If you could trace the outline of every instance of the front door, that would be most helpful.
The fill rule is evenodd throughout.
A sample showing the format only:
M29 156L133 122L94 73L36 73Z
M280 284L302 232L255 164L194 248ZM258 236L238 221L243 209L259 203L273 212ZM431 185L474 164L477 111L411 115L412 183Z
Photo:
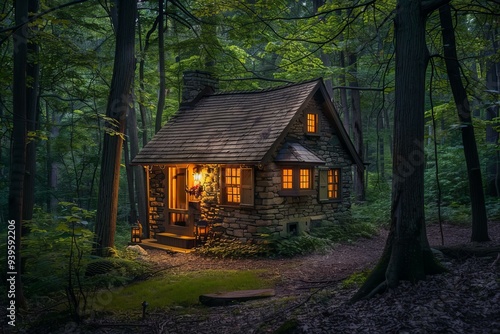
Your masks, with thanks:
M200 213L200 203L193 195L189 195L187 190L197 182L194 177L188 177L195 174L192 166L185 167L168 167L167 192L168 197L167 201L166 220L165 232L172 233L178 235L192 237L194 236L194 224L195 220L199 219Z

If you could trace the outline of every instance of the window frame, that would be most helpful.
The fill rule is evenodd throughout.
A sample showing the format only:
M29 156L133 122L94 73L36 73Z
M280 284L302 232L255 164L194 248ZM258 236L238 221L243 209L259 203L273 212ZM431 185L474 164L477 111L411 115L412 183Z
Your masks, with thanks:
M318 174L319 174L318 181L318 197L319 201L324 202L338 202L342 200L342 167L330 167L328 168L320 168ZM328 174L331 170L333 173L332 177L335 178L335 171L339 172L338 173L338 182L334 182L335 180L331 183ZM330 196L330 184L335 188L335 184L337 187L337 192L338 196L336 197ZM336 191L333 188L332 191Z
M284 165L280 167L280 175L281 179L280 183L281 187L278 193L281 196L302 196L313 195L315 192L314 187L314 183L315 167L308 165ZM290 188L284 188L284 171L291 171L292 171L291 177L292 187ZM301 170L307 170L309 175L308 176L308 188L300 188L303 183L303 179L301 179ZM286 177L290 177L287 174Z
M304 130L305 134L313 136L319 136L320 134L320 120L319 113L315 111L310 111L312 112L306 112L305 115ZM310 131L310 122L309 115L314 116L314 130L316 131Z
M221 166L220 171L220 196L219 201L220 205L235 207L253 207L254 205L255 192L254 179L254 169L251 167L244 167L232 165L227 165L225 166ZM227 169L233 169L238 170L235 176L228 176L230 177L234 177L240 182L235 184L230 184L233 188L237 186L239 202L232 202L228 201L228 188L226 172Z

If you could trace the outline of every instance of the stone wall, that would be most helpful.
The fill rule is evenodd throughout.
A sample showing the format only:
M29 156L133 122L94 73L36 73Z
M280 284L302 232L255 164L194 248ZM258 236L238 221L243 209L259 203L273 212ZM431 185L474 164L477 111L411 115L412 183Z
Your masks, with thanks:
M279 233L285 236L288 232L289 224L294 224L298 232L308 230L320 224L329 224L338 222L339 213L345 214L349 211L352 183L351 158L341 145L340 141L326 117L321 110L320 104L316 101L312 101L306 110L317 110L320 117L320 136L309 136L304 134L304 117L300 117L294 125L282 144L288 140L296 141L313 152L327 163L325 167L336 168L341 168L342 195L340 200L320 203L317 199L317 192L313 195L304 196L282 197L277 193L281 188L281 167L273 163L268 164L254 168L255 182L255 206L251 208L246 208L217 205L220 194L218 183L220 166L210 166L203 171L205 178L204 183L203 210L205 214L210 211L215 212L215 216L223 219L223 225L226 229L226 234L238 238L243 241L259 239L262 233ZM313 189L317 191L318 181L318 171L315 167Z
M341 199L337 201L321 202L317 201L318 169L314 169L313 187L315 191L314 195L300 196L281 196L277 193L281 188L281 167L274 163L257 166L253 166L255 179L255 205L251 208L219 205L221 193L219 184L220 178L221 165L206 165L201 167L203 191L201 199L202 219L214 220L221 219L227 235L244 241L261 239L263 233L286 235L291 225L295 226L297 232L306 231L319 225L338 223L338 216L344 216L349 212L352 186L351 158L347 152L342 146L339 138L323 112L319 102L312 100L305 112L313 110L318 111L320 128L320 135L308 135L304 134L305 113L293 124L287 136L281 144L291 140L299 143L314 153L327 163L324 167L335 168L341 168ZM150 221L152 225L163 226L165 221L165 170L157 166L153 166L149 171L150 203Z
M148 169L149 177L149 213L150 233L163 229L166 217L165 212L165 170L156 165L152 166Z

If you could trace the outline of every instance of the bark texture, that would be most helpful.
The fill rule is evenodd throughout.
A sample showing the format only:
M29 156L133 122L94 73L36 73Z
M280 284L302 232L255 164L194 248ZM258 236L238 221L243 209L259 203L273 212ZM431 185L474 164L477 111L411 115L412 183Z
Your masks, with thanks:
M408 0L398 0L395 21L396 61L396 80L394 132L391 227L381 259L365 283L351 300L355 301L367 297L385 287L391 288L397 286L400 280L408 280L414 282L425 279L426 274L438 273L442 269L435 260L429 246L425 230L424 207L424 154L423 150L424 130L425 74L428 56L425 41L425 24L427 13L422 9L420 1Z
M115 57L111 87L106 113L108 119L104 136L101 166L96 224L96 240L94 253L100 256L107 256L109 248L114 247L114 240L116 228L119 183L121 155L123 143L123 133L125 128L127 112L132 104L131 89L134 74L135 62L134 53L136 4L136 0L120 0L118 8L118 25L116 39Z
M489 241L487 218L480 163L473 126L470 106L466 90L461 79L461 72L456 50L456 44L451 12L450 5L446 4L439 9L443 40L445 61L449 80L458 114L459 119L466 163L468 174L468 179L472 213L472 231L471 240L476 242Z

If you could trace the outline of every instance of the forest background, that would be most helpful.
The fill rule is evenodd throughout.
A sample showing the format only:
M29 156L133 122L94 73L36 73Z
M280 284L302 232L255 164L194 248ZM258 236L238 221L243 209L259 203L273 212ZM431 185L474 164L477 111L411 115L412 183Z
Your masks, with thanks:
M132 31L134 64L131 73L131 96L121 96L117 103L126 106L127 118L116 121L106 110L114 100L110 96L118 35L119 14L114 2L85 0L70 1L26 1L26 16L16 16L12 2L4 2L0 9L0 58L2 62L0 100L1 133L0 152L0 218L3 230L8 218L13 173L20 172L23 179L22 218L29 230L39 232L36 243L42 239L53 247L67 231L54 221L66 223L74 218L82 222L82 234L93 231L99 202L99 178L103 173L102 159L106 134L123 140L116 220L119 231L129 232L129 225L137 220L145 221L145 211L141 207L144 176L140 167L128 164L137 152L178 108L182 89L182 73L186 70L209 70L219 78L219 89L225 91L261 89L319 77L323 77L342 120L360 154L368 165L365 180L358 179L353 214L375 224L388 224L390 212L394 109L395 97L394 30L393 21L396 14L394 1L222 1L139 1ZM491 220L500 217L500 186L498 118L499 68L499 3L495 1L452 1L453 24L461 73L471 106L486 200L486 210ZM469 187L461 133L464 124L459 120L449 84L443 50L439 12L433 12L427 19L426 40L430 58L426 73L425 128L425 201L426 219L430 222L441 220L470 224L471 218ZM26 56L26 94L25 168L15 169L16 150L16 63L24 48Z

